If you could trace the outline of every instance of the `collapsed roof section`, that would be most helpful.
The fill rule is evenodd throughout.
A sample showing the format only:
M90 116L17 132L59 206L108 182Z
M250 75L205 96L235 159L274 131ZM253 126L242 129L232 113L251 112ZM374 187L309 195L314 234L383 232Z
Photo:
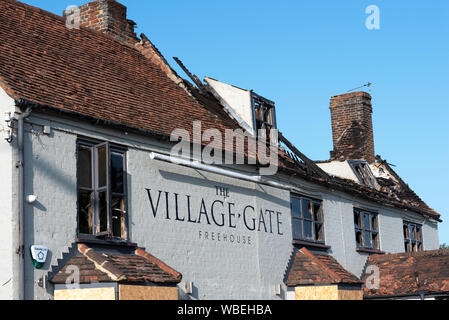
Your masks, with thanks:
M325 161L317 161L316 164L335 179L341 179L353 182L361 186L373 189L384 194L394 201L400 202L407 206L423 211L434 217L439 217L439 215L435 210L431 208L404 182L391 167L391 166L377 154L375 162L369 164L364 160Z

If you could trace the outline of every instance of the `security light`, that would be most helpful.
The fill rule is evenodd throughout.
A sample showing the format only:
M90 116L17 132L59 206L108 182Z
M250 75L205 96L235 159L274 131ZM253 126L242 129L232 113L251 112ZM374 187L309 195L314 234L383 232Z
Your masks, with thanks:
M30 204L34 203L37 199L37 196L33 195L29 195L26 197L26 201Z
M11 112L5 112L4 115L5 116L4 120L6 123L10 123L11 121Z

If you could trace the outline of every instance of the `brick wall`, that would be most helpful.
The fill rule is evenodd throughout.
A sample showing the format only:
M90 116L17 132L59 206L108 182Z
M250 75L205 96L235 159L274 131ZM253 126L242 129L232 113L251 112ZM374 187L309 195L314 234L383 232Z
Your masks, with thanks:
M374 163L374 154L375 156L373 133L371 96L365 92L354 92L332 97L330 104L334 149L331 153L331 160L364 159L370 163Z
M120 40L130 42L134 42L138 41L137 37L134 31L135 25L133 21L127 19L127 8L121 4L114 0L97 0L78 7L80 10L80 26L89 28L112 35Z

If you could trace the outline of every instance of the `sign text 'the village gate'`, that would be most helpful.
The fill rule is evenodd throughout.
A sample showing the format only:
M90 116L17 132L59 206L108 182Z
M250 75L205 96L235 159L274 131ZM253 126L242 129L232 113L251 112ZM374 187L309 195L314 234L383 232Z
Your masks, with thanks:
M161 190L146 189L153 218L162 217L167 220L172 220L187 223L214 225L221 228L238 229L242 227L248 231L255 232L263 232L281 236L283 235L282 226L282 213L273 209L259 208L249 205L238 207L231 201L223 201L222 199L230 197L229 193L229 189L216 186L216 195L221 197L221 199L197 199L193 198L189 195L183 195ZM229 242L234 242L238 236L225 234L217 234L199 231L199 237L207 240L210 235L210 240L217 241L227 241L229 235ZM249 236L243 237L237 241L246 244L251 244L251 239Z

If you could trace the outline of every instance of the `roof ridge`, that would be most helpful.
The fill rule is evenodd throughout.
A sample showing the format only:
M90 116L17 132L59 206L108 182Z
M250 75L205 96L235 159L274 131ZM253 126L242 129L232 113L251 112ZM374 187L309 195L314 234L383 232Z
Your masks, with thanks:
M8 2L12 4L21 6L26 9L30 9L34 11L60 20L65 21L65 18L49 11L45 10L35 6L33 6L17 0L0 0L3 1Z
M135 254L144 258L157 266L164 271L175 277L178 281L182 279L182 274L166 264L162 261L144 250L143 248L138 248L135 250Z
M438 249L434 250L430 250L417 252L403 252L397 253L379 254L375 254L370 256L370 259L375 261L380 262L391 260L397 258L406 257L410 257L415 258L428 256L433 255L449 255L449 249Z
M126 276L110 261L103 255L101 255L94 250L94 249L89 247L85 244L78 244L78 248L79 252L95 265L97 269L107 274L112 280L117 281L121 281L126 280Z
M41 8L24 3L17 0L0 0L5 1L15 5L21 6L25 9L29 9L40 14L45 15L49 17L60 21L66 23L66 19L65 17L43 9ZM104 36L104 37L117 42L130 48L134 49L139 52L139 50L134 45L140 42L138 41L134 44L124 40L122 40L110 34L97 30L91 28L86 26L79 26L77 30L82 30L90 32L97 35Z
M304 247L300 249L300 252L307 256L309 258L314 262L316 263L326 272L337 282L339 282L343 279L339 276L332 270L323 262L319 259L306 248Z

